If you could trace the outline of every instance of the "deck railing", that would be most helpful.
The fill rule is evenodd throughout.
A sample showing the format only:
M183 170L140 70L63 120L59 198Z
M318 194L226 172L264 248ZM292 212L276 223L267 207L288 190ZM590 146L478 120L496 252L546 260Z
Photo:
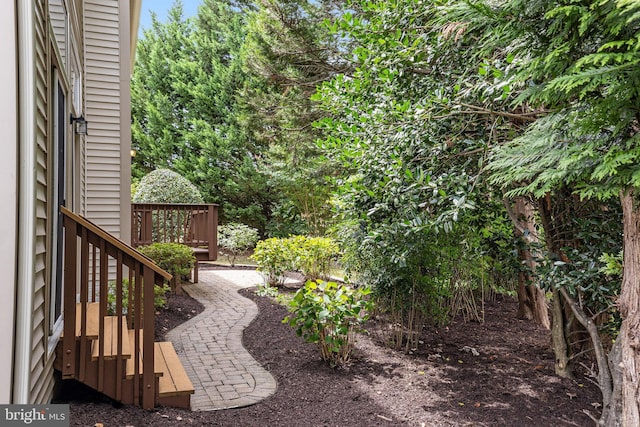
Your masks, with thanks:
M217 238L218 206L214 204L171 204L149 203L132 203L132 232L131 241L133 247L159 242L181 243L193 248L198 260L217 260Z
M75 378L118 400L131 400L136 404L148 409L154 408L158 385L154 373L154 285L172 279L171 275L158 267L149 259L89 221L62 207L64 231L64 322L62 344L62 378ZM92 332L90 324L96 321L89 314L97 308L97 331ZM114 329L111 342L105 342L105 330ZM126 376L126 363L131 363L133 375ZM124 354L125 340L130 350L128 354Z

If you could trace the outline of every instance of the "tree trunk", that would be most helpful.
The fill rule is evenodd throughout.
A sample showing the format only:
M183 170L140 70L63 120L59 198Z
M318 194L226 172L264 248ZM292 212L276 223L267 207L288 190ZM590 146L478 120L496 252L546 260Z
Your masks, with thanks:
M569 349L565 326L565 317L564 302L560 294L556 288L553 288L552 307L552 345L555 357L555 371L558 376L566 378L573 378L572 369L570 362ZM562 256L554 231L558 227L554 227L552 211L552 202L551 197L548 193L544 198L539 200L539 212L541 221L544 229L546 245L548 250L560 257Z
M623 210L624 250L622 287L619 302L622 323L619 336L622 373L622 403L621 426L626 427L635 427L640 426L640 289L640 208L634 200L635 194L633 189L629 188L621 191L621 202Z
M608 355L608 363L612 381L612 388L611 399L608 404L603 401L603 405L602 414L599 423L600 426L611 427L618 427L621 425L622 407L622 386L621 351L620 340L617 340L614 344Z
M569 351L565 331L565 319L562 299L559 291L553 288L552 312L553 320L551 329L552 337L552 345L554 350L555 360L555 374L563 378L573 378L573 374L569 355Z
M516 197L513 212L510 216L514 225L514 231L516 236L522 240L523 245L518 251L523 269L519 274L518 301L519 306L517 316L524 319L533 320L547 329L551 328L547 303L544 290L535 285L534 274L537 265L534 256L530 250L531 245L539 244L539 237L537 233L537 226L535 220L533 204L526 197Z
M584 311L581 306L569 293L565 288L561 288L559 292L572 310L576 318L580 323L588 332L593 344L598 369L597 382L602 393L603 407L602 415L599 423L604 424L604 421L610 419L611 413L617 407L619 400L613 398L613 379L615 372L612 374L611 367L615 361L615 355L618 354L614 349L610 353L610 359L607 358L597 325Z

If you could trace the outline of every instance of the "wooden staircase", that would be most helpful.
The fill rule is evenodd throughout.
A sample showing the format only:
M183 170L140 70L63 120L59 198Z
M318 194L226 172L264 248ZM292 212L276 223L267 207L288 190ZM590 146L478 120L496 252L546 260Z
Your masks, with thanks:
M124 404L133 404L149 409L159 405L189 408L194 389L171 342L154 342L154 286L171 279L171 275L156 266L152 261L90 222L62 207L65 232L64 269L64 330L56 349L55 368L62 372L62 379L75 379Z

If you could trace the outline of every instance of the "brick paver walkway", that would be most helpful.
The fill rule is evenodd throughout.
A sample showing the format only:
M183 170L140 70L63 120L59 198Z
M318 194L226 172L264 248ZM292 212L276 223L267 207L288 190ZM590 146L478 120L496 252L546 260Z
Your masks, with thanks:
M191 409L195 411L203 411L242 407L257 403L274 393L276 389L276 381L242 346L242 332L258 314L257 306L251 301L241 296L236 292L241 288L250 287L262 282L262 277L254 271L246 270L204 270L199 272L199 283L182 287L187 293L202 303L206 307L203 312L187 322L180 325L167 334L167 339L172 342L196 390L191 399Z

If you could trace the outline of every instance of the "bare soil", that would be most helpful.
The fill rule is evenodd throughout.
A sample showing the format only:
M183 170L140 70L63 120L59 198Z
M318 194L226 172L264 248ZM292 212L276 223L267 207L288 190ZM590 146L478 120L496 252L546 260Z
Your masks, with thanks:
M466 323L456 319L446 328L423 331L419 348L410 354L394 351L381 344L376 336L363 334L359 336L352 362L347 366L333 370L320 360L318 348L297 337L292 329L281 322L287 310L269 298L256 296L251 288L240 293L255 301L259 308L259 315L244 332L243 345L277 379L278 387L275 395L251 407L209 412L197 412L163 407L150 411L115 404L85 389L65 392L64 401L71 402L71 426L93 426L98 423L108 426L452 426L587 426L594 424L584 410L597 417L601 397L598 389L589 379L579 375L576 380L560 379L553 374L553 355L549 346L549 332L537 327L530 322L516 319L517 303L507 297L485 304L485 323ZM199 312L199 303L185 296L170 296L167 308L158 312L156 322L159 339L168 330Z

